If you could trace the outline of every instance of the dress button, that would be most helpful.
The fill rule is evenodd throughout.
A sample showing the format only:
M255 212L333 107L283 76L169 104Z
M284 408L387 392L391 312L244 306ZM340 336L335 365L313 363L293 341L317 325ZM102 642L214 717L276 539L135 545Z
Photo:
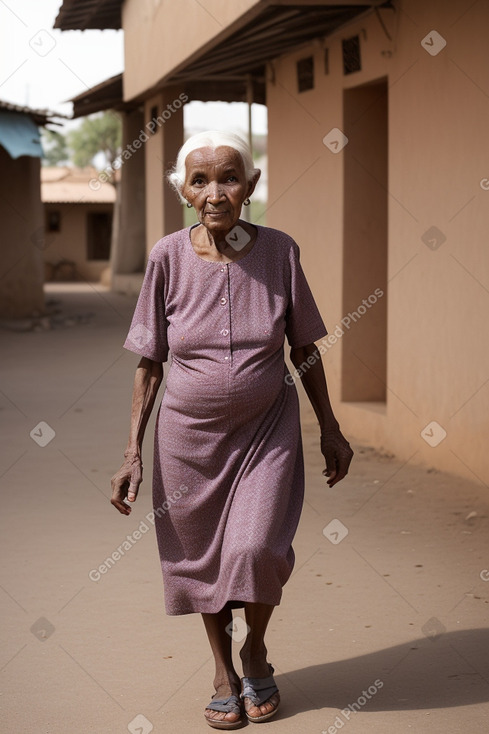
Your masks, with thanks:
M225 305L227 303L227 299L224 297L223 296L220 300L220 304L223 305Z
M220 331L221 335L226 336L229 334L229 330L225 329L223 329Z
M225 272L225 268L222 267L220 270L221 272Z
M227 356L225 356L225 360L228 360L230 358Z

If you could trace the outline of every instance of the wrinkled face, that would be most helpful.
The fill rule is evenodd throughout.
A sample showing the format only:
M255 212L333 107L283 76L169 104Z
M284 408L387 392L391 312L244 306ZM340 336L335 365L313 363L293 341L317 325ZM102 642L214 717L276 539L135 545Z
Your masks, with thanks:
M181 193L185 198L195 209L200 223L206 227L211 234L225 234L233 228L240 216L242 204L253 191L256 181L247 183L243 162L240 153L231 147L221 146L214 149L207 147L203 147L189 153L186 159L186 179Z

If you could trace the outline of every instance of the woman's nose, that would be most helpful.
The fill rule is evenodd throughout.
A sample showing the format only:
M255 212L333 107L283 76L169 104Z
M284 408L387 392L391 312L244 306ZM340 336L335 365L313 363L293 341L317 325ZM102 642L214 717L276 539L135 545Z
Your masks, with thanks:
M217 182L215 183L209 183L208 187L207 196L208 201L216 203L220 201L223 197L223 193L221 188Z

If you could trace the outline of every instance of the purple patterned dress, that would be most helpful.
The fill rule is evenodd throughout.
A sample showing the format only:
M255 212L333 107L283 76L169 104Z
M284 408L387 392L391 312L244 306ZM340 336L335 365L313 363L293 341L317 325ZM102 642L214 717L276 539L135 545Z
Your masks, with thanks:
M299 248L292 238L280 231L259 226L255 245L242 259L228 264L207 261L196 255L190 240L190 227L163 238L152 249L125 348L160 363L172 356L164 394L157 415L154 444L153 500L157 538L164 582L166 612L171 615L219 612L228 601L237 608L247 601L277 605L294 564L292 542L303 506L304 474L298 398L295 386L285 383L284 336L292 347L302 347L323 337L327 333L299 262Z

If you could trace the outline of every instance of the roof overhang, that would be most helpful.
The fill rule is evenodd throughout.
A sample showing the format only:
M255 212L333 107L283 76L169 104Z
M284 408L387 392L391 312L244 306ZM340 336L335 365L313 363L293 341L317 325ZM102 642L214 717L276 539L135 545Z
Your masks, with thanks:
M328 2L321 0L261 0L235 22L164 76L153 86L129 102L134 106L164 87L180 86L191 100L212 101L251 101L266 104L266 65L278 57L298 49L315 39L325 39L350 23L380 7L392 7L391 0L332 0ZM65 0L54 25L60 29L113 28L115 4L120 15L122 0ZM123 109L122 80L115 77L72 100L75 104L75 116L90 113L91 98L99 110L108 108ZM115 92L113 104L103 107L103 87L106 83L108 93ZM119 107L115 107L120 92ZM86 112L80 112L84 104Z
M49 123L53 123L52 117L67 117L47 110L39 110L17 105L0 100L0 144L9 154L11 158L15 159L23 156L42 157L42 151L39 126L44 126Z
M42 157L42 152L39 129L30 117L23 113L10 111L0 110L0 144L8 153L13 160L22 156Z
M134 105L125 104L123 100L123 76L122 73L112 77L69 100L73 105L73 117L75 118L110 109L119 111L133 107Z
M80 30L97 29L101 30L108 29L120 30L122 27L122 4L123 0L63 0L55 21L54 27L62 30Z
M215 82L223 79L238 80L251 76L258 81L264 82L266 64L274 59L301 47L313 40L326 38L346 25L378 7L392 5L384 0L365 0L361 2L348 2L340 0L325 2L306 0L300 2L289 0L264 0L240 18L238 27L226 29L221 36L214 38L209 48L199 49L189 58L170 72L164 79L165 84L180 84L188 81Z

